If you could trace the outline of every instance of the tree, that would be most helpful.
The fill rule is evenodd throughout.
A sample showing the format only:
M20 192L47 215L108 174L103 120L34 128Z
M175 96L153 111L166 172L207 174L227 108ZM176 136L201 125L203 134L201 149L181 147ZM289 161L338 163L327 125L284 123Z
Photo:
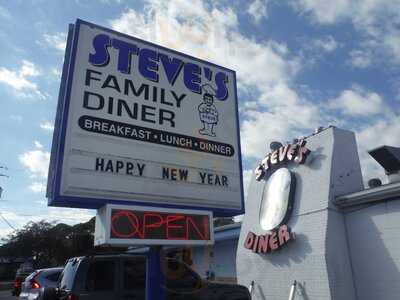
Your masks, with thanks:
M0 248L0 256L29 258L33 258L36 268L63 265L67 258L75 256L84 255L93 248L94 217L88 222L71 226L61 223L57 224L53 222L48 222L43 220L38 222L29 222L23 229L16 231L3 240L5 243Z

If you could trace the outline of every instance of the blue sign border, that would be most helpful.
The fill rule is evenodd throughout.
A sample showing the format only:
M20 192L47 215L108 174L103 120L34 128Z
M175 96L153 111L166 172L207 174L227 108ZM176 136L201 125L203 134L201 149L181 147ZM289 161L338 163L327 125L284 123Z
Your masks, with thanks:
M158 207L186 209L195 209L213 211L214 215L222 217L233 216L243 214L245 210L244 203L244 196L242 172L242 164L240 136L237 92L235 71L217 65L188 55L183 53L160 46L98 25L77 19L76 24L69 27L69 31L62 75L53 138L47 190L48 204L50 206L96 209L108 204L136 205ZM63 162L67 124L69 109L71 89L80 30L82 24L133 40L140 42L159 49L178 54L191 60L195 60L203 64L207 64L227 71L233 73L235 94L235 106L237 126L238 152L240 177L241 197L241 209L227 209L211 207L176 205L162 203L120 200L103 199L99 198L80 197L64 196L60 195L61 177Z

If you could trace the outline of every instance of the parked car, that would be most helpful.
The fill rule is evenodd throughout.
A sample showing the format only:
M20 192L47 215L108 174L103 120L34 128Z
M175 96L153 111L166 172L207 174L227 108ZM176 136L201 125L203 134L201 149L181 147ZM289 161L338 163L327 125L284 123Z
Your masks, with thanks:
M23 266L17 270L15 278L13 282L12 293L13 296L19 296L19 295L21 291L22 284L26 278L27 277L33 272L33 268L29 268L25 266Z
M146 256L142 255L98 255L94 256L78 257L69 259L60 277L58 288L44 288L43 300L119 300L126 299L145 300L146 296ZM229 284L213 283L203 280L198 274L185 264L176 260L168 259L166 264L165 299L171 300L250 300L251 298L247 288L239 285Z
M21 300L42 300L43 293L44 287L57 287L59 278L63 269L61 266L56 268L50 268L37 270L28 276L22 284L21 291L19 298Z

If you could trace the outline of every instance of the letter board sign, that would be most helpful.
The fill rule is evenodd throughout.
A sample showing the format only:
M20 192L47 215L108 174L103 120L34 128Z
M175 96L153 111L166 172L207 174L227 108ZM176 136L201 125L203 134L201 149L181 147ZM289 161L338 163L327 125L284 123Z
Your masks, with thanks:
M77 19L75 26L71 24L64 66L53 143L48 186L49 205L88 208L98 208L107 203L205 209L211 210L217 215L234 215L243 213L244 209L236 84L235 72L220 66Z
M213 231L213 221L211 212L196 210L183 210L133 206L107 205L99 209L96 217L95 240L95 246L104 245L131 246L129 245L194 245L213 244L214 240Z

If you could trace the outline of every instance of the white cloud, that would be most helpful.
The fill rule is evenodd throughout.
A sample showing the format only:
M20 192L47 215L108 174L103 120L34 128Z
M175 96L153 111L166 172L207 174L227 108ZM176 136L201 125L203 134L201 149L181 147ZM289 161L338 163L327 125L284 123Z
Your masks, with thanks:
M261 20L261 19L266 17L267 15L267 0L254 0L249 6L247 12L254 18L255 22L255 23L259 23Z
M5 228L0 228L0 246L2 243L1 239L6 237L13 232L13 231L14 230L9 227L3 227ZM5 226L7 226L6 224Z
M253 170L244 170L243 173L243 185L245 197L245 199L247 198L247 194L251 179L253 172Z
M33 90L37 89L37 85L33 83L16 72L11 71L5 68L0 68L0 82L2 82L12 87L17 90L27 89L28 90Z
M313 21L322 24L332 24L347 21L351 22L356 30L362 34L364 39L361 43L362 48L371 51L378 51L384 54L390 59L394 59L396 63L400 63L400 52L399 39L398 21L400 18L400 1L386 0L369 0L365 1L343 0L330 1L318 0L293 0L294 6L300 13L304 13L311 16ZM359 66L364 67L367 63L366 56L360 57L359 53L353 53L358 59L355 60L355 66ZM371 58L381 61L389 61L385 59L381 59L382 54Z
M351 116L366 116L375 115L380 113L384 111L385 107L384 107L382 98L376 93L367 91L355 85L352 89L342 91L340 95L336 98L331 100L329 105L331 108L340 110L344 114Z
M52 35L48 34L44 34L43 37L43 39L45 43L48 47L56 49L56 50L64 52L66 48L66 43L67 35L64 33L60 32Z
M378 121L374 123L374 124L363 129L358 132L358 140L361 145L365 145L364 149L365 148L369 148L371 149L381 145L400 146L400 116L393 116Z
M253 172L253 170L244 170L243 173L243 178L244 196L246 202L247 200L247 198L248 190ZM240 222L243 220L243 216L245 215L238 215L233 217L234 222Z
M380 178L382 182L387 183L387 178L382 167L367 153L367 151L383 145L396 146L397 148L400 144L400 117L392 114L387 114L385 117L373 123L372 125L366 126L356 132L357 140L359 148L359 153L365 184L366 184L369 179L376 177Z
M318 63L321 61L327 62L325 56L326 56L332 53L343 45L337 41L333 36L329 35L324 35L317 38L312 38L304 37L299 39L302 45L299 50L300 56L301 54L303 64L308 68L318 67Z
M44 193L46 190L46 184L43 182L33 182L29 187L33 192L38 193Z
M46 131L54 131L54 127L53 123L49 122L50 121L46 121L41 123L40 124L40 128Z
M24 60L23 59L21 67L19 70L15 71L2 67L0 69L0 82L9 86L13 88L17 95L17 96L25 98L32 98L41 100L45 100L47 96L46 94L41 92L38 87L37 84L31 81L30 77L35 77L41 74L36 66L31 62Z
M141 14L131 9L127 10L118 18L109 22L114 29L184 52L203 59L209 60L237 71L238 81L238 86L242 91L251 90L253 94L260 96L255 99L243 99L240 108L243 117L242 136L243 153L249 157L260 157L264 152L266 140L281 138L289 139L305 130L311 130L318 125L320 112L316 106L299 96L291 86L291 82L301 68L300 59L290 53L286 45L272 40L258 42L250 36L241 34L238 27L237 16L230 7L211 7L198 0L188 2L180 0L170 1L148 0L144 9L145 13Z
M351 0L338 0L334 1L312 0L296 0L294 3L296 8L301 12L311 14L312 16L317 22L325 24L330 24L335 22L349 15L349 7L351 3Z
M69 224L73 224L85 222L89 221L94 215L95 217L95 211L93 210L82 209L60 208L56 208L50 207L48 208L49 212L49 219Z
M13 211L9 209L2 209L1 213L10 223L14 227L18 230L30 222L37 222L42 220L46 220L48 222L54 222L63 223L67 224L72 225L89 221L96 213L92 210L64 208L46 207L39 210L32 210L27 212ZM13 231L9 226L0 221L0 240L6 236Z
M314 68L319 68L318 64L322 61L323 62L327 62L326 56L334 52L339 48L342 47L342 44L336 40L333 36L329 35L324 35L317 38L313 38L303 37L298 39L301 41L301 47L298 51L302 57L302 61L305 67L309 69Z
M380 114L387 116L388 112L381 97L377 93L354 86L339 93L338 97L320 105L311 102L297 93L293 85L293 80L303 66L301 60L290 52L285 44L271 40L257 41L250 36L244 36L239 32L237 16L229 7L206 5L200 0L195 0L190 2L177 0L169 1L148 0L143 14L133 10L127 10L118 18L110 22L115 29L216 63L236 70L238 78L238 87L246 95L241 98L240 109L242 119L241 134L244 159L259 159L268 152L268 144L274 140L284 142L307 135L319 126L344 123L344 118L336 119L334 112L338 110L345 115L363 117L361 124L371 124L371 118ZM355 17L351 8L355 5L349 1L341 0L332 2L309 0L298 1L297 9L313 16L315 22L330 24L352 18L358 29L364 24L364 34L375 37L373 28L374 18L370 17L364 20L360 17ZM321 53L331 53L342 46L331 36L327 36L311 42L311 50L319 49ZM361 16L374 16L366 1L362 5L357 3ZM366 57L361 61L361 53L353 52L352 56L354 65L363 66L367 64ZM375 49L379 43L375 40L365 42L366 50ZM368 125L356 129L363 138ZM362 161L367 163L363 170L370 171L368 159L364 154ZM244 176L246 183L251 171L246 169ZM391 127L394 123L388 123L387 128ZM364 142L362 137L362 150Z
M242 151L245 156L249 157L260 158L268 152L268 146L271 141L283 141L288 140L296 136L294 132L296 129L292 128L288 122L288 116L282 119L282 115L276 114L269 112L264 112L252 111L250 117L242 123L241 135Z
M34 143L35 147L39 149L42 149L43 147L43 146L40 142L35 140Z
M222 10L215 8L208 12L202 2L198 0L189 2L185 1L155 1L148 1L146 8L147 14L142 15L131 9L126 11L118 18L110 22L114 29L199 57L235 69L242 82L246 84L253 84L262 85L284 80L297 71L299 66L297 60L283 57L283 52L287 52L286 46L272 41L264 43L257 43L250 38L242 35L238 32L237 16L229 7ZM262 67L268 67L268 73Z
M268 146L271 141L278 141L283 142L292 140L294 138L298 138L313 131L313 129L325 123L322 118L323 111L316 106L311 104L298 96L294 91L285 84L281 83L273 86L269 89L263 92L258 102L258 107L254 108L247 108L244 114L246 119L242 122L241 133L242 152L246 156L260 158L270 150Z
M400 63L400 31L398 30L392 30L384 36L384 44L393 57L397 63Z
M50 157L50 153L46 151L38 150L31 150L19 156L19 159L22 165L28 169L28 171L32 173L32 175L37 176L44 178L48 177L47 176Z
M39 71L33 63L29 61L23 60L22 62L22 66L19 73L21 77L34 77L40 75L40 73Z
M312 42L313 47L317 49L323 50L325 52L332 52L337 49L339 45L338 44L336 40L331 36L327 36L321 39L317 39Z
M372 63L372 55L371 51L366 49L367 50L353 50L349 53L350 57L350 64L355 67L360 68L365 68L369 67Z
M44 194L46 190L46 181L48 173L48 169L50 158L50 153L43 150L43 145L38 141L36 140L34 141L35 149L22 154L18 157L21 164L25 167L30 175L32 181L29 186L30 190L35 193Z
M9 21L12 17L12 16L9 11L5 8L1 6L0 7L0 17L6 20L7 21Z
M1 213L4 219L8 222L6 224L3 219L0 222L1 226L0 231L0 239L6 237L6 236L14 231L11 227L11 226L17 230L22 227L26 221L26 217L20 216L14 212L7 209L2 209Z
M377 33L378 28L376 28L379 22L391 22L397 18L400 14L398 10L400 3L399 1L387 0L338 0L334 1L314 0L295 0L292 2L297 10L302 13L309 14L315 22L323 24L331 24L349 20L359 29L366 30L371 34Z
M61 71L57 68L52 68L51 70L51 74L58 78L59 79L61 79L61 75L62 75Z

